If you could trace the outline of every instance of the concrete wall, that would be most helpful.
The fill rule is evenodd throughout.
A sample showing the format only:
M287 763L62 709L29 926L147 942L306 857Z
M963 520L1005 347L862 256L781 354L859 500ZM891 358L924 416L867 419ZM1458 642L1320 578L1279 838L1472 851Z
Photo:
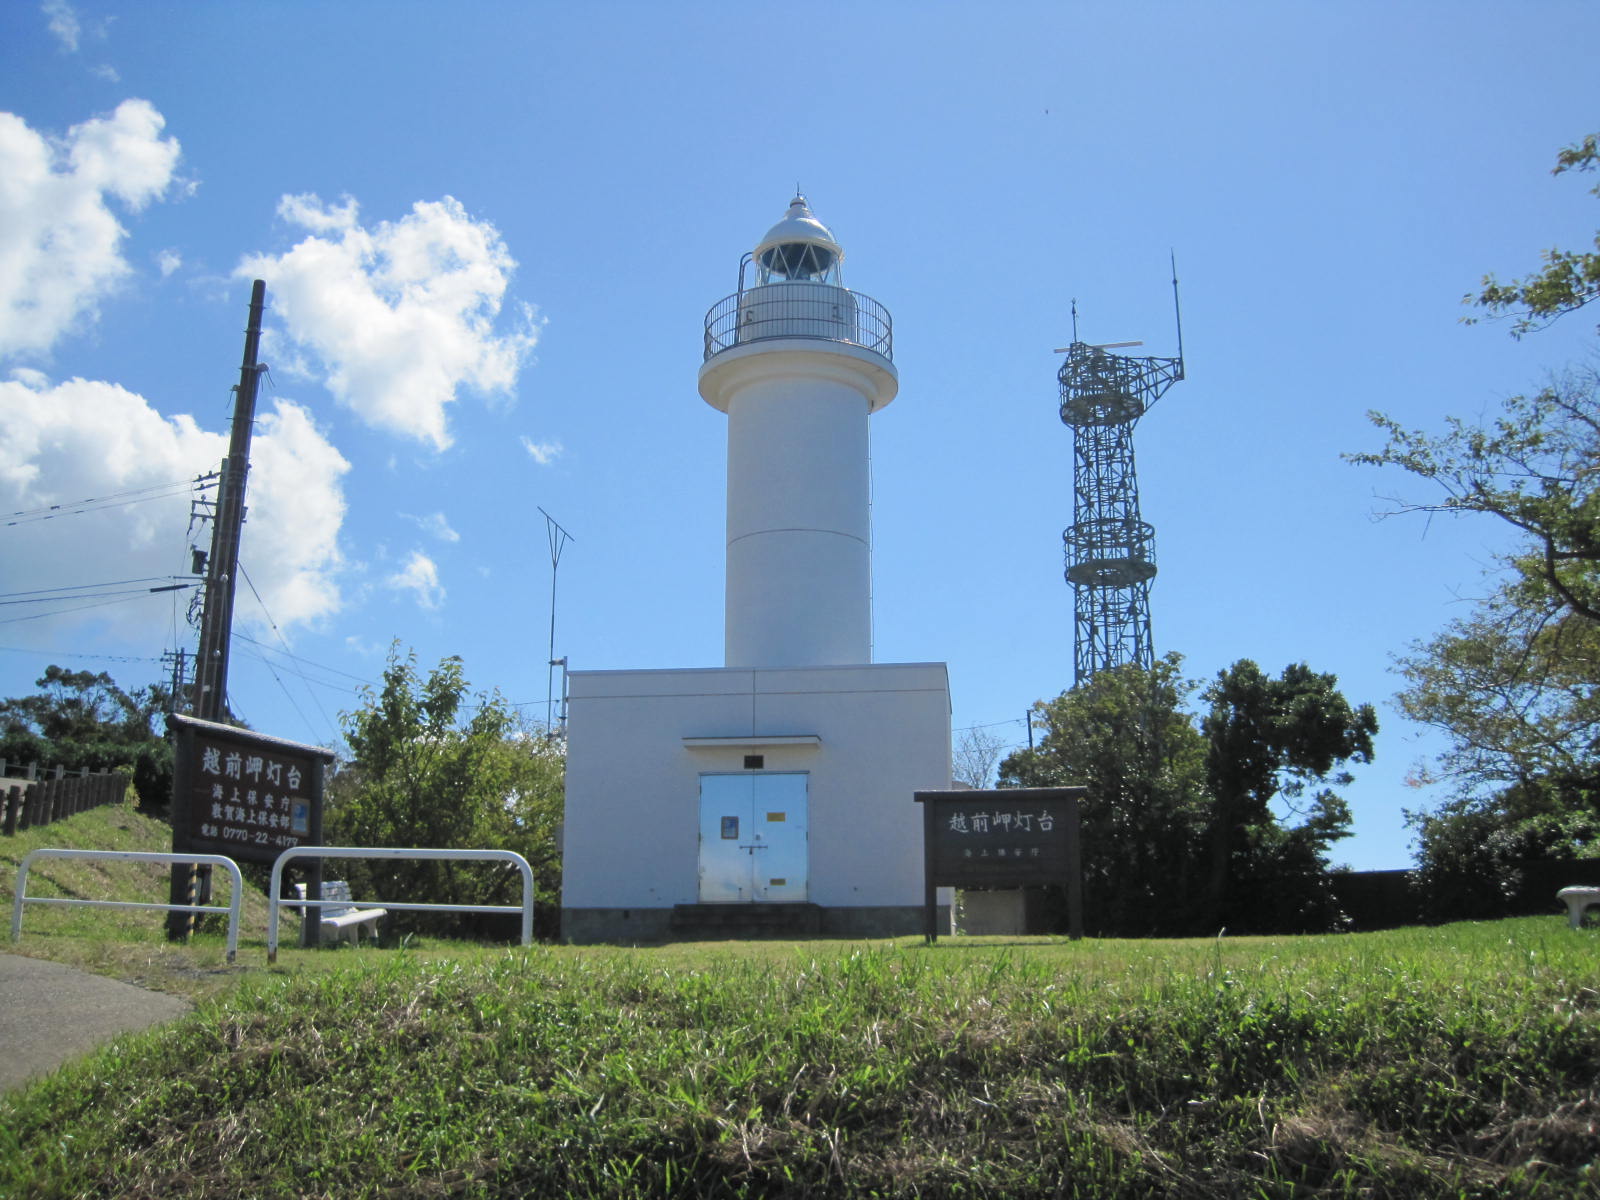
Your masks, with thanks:
M960 917L958 923L958 932L972 936L995 935L1020 935L1026 933L1026 912L1025 897L1022 889L966 890L960 893Z
M570 681L563 890L564 936L577 936L586 919L578 910L623 910L640 930L657 925L660 916L633 913L698 902L699 777L703 773L741 771L746 754L761 754L767 771L808 773L809 839L808 900L828 908L919 910L923 899L921 815L912 798L914 791L950 785L948 674L943 664L876 664L850 667L573 672Z

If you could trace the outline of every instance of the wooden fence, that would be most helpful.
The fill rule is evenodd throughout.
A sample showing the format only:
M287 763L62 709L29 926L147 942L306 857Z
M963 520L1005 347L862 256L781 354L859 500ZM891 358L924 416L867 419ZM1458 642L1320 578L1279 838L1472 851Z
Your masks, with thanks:
M63 819L97 806L122 802L130 778L125 774L114 771L30 780L0 778L0 828L5 836L14 836L18 831Z

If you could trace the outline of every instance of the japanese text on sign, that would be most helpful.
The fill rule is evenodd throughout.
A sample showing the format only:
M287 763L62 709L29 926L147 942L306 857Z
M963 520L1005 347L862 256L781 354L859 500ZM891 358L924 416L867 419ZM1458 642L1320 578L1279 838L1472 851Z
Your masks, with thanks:
M1029 834L1036 829L1042 833L1047 833L1054 829L1055 817L1048 809L1034 812L996 810L996 811L968 813L962 810L951 812L948 818L948 828L956 834L988 834L992 833L1011 834Z
M191 827L197 836L231 845L280 850L299 845L310 833L310 803L302 788L306 783L304 763L203 742L198 745L197 775L191 795Z

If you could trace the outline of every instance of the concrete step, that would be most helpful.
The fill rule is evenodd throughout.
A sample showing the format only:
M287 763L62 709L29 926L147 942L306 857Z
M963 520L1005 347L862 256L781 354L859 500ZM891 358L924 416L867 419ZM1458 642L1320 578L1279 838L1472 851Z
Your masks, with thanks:
M812 903L729 903L725 904L681 904L674 907L671 923L673 934L680 937L772 937L816 935L821 929L821 908Z

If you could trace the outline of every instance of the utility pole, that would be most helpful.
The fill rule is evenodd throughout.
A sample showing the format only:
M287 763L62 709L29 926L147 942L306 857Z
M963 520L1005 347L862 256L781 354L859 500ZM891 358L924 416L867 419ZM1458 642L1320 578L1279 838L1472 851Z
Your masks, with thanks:
M182 693L187 680L187 651L181 648L174 652L163 652L163 662L172 664L172 679L168 705L168 713L176 713L182 706Z
M228 714L226 696L235 588L255 407L260 373L266 368L257 362L265 295L265 282L257 279L253 284L245 346L236 395L229 451L222 465L217 511L207 568L205 596L195 674L194 716L207 720L224 721Z
M229 714L226 697L235 589L254 416L260 373L266 368L257 362L265 297L265 282L254 280L243 356L237 388L228 455L223 462L210 554L207 562L205 596L195 668L192 714L203 720L225 722ZM178 863L171 869L170 904L207 903L210 891L210 868ZM170 912L167 929L169 940L184 940L193 927L194 913ZM179 835L175 830L175 852Z

